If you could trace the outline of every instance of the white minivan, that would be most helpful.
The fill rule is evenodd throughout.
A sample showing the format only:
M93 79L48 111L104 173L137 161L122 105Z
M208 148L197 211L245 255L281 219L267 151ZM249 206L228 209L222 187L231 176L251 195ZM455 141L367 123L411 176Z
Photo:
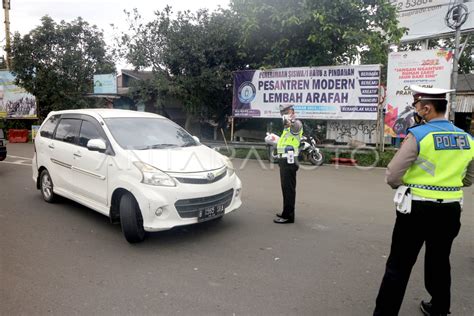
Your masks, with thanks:
M33 160L33 178L45 201L52 203L57 195L73 200L109 217L113 223L120 223L126 240L131 243L143 241L145 233L170 229L176 226L187 225L219 218L241 206L241 182L235 173L232 163L228 158L200 143L198 139L170 120L156 114L114 109L84 109L51 112L42 125L35 139L35 154Z

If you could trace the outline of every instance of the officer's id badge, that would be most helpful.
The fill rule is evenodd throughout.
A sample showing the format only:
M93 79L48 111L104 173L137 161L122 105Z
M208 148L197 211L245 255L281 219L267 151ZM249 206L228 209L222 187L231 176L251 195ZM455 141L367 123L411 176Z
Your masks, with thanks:
M448 133L450 134L433 134L434 140L434 145L436 150L457 150L470 149L470 145L467 134L454 134Z

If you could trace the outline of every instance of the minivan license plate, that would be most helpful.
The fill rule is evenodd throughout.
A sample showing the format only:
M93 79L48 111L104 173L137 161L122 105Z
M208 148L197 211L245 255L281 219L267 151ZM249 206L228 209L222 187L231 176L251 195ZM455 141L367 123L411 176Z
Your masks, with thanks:
M215 206L202 209L199 212L198 221L203 221L218 217L223 215L224 213L224 205L219 205Z

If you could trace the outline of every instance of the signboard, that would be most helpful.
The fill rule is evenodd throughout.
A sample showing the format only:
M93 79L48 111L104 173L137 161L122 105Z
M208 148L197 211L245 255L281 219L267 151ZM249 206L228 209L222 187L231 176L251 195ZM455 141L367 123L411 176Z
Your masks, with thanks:
M37 109L36 100L34 96L30 94L24 89L14 84L15 77L9 71L0 71L0 117L15 118L37 118Z
M94 94L116 94L117 92L117 82L116 75L114 74L103 74L99 75L95 75L93 76L94 84Z
M411 105L413 101L413 97L409 86L414 84L425 87L450 88L450 78L452 69L453 53L449 50L424 50L420 51L399 52L389 54L388 65L385 124L385 135L394 137L398 136L405 137L406 129L414 124L413 115L414 111Z
M257 118L275 118L280 117L279 106L283 104L292 104L299 118L317 119L370 120L376 120L380 79L380 65L348 65L343 66L308 67L241 71L234 72L233 113L235 117Z
M409 29L406 34L402 37L401 41L405 42L443 36L455 31L448 27L445 22L446 15L452 6L456 4L456 1L440 0L390 0L392 5L396 7L398 14L399 27L405 27ZM474 31L474 19L471 15L462 26L460 31L465 32ZM468 12L472 15L474 10L474 0L468 0L463 3L466 7Z
M34 141L35 138L38 133L41 126L42 125L32 125L31 128L31 139Z

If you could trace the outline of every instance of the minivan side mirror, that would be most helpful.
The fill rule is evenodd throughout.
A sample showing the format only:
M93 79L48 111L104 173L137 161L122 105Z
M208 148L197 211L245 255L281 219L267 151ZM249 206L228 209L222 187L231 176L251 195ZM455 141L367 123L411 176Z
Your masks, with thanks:
M198 143L200 143L200 139L196 136L192 136L194 140Z
M101 139L90 139L87 144L87 148L91 151L105 152L107 147L105 142Z

